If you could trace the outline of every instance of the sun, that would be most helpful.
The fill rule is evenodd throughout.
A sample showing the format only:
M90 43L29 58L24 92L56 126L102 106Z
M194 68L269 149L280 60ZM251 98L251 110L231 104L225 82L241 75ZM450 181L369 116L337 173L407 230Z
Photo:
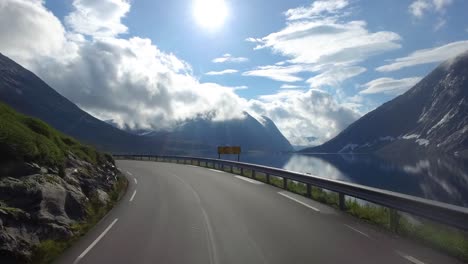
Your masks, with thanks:
M228 8L224 0L194 0L193 7L193 14L198 24L202 27L209 30L216 30L220 28L224 23L228 15Z

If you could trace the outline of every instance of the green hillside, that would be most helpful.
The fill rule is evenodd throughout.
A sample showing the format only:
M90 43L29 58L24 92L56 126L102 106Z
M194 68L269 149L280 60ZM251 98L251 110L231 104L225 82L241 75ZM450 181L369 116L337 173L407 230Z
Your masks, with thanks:
M100 153L90 146L83 145L76 140L59 132L48 125L41 120L23 115L4 104L0 102L0 163L20 161L33 162L43 166L56 167L62 173L65 166L65 161L66 153L71 152L80 158L96 165L102 164L106 161L113 161L110 155Z

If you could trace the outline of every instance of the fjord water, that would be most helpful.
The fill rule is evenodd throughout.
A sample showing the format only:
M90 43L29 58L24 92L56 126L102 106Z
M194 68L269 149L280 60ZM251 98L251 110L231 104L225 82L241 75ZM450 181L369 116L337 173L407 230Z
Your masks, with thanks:
M411 157L400 155L388 157L364 154L323 154L319 155L250 153L241 155L241 162L259 164L304 173L309 173L316 176L359 184L443 202L468 207L468 161L452 156L423 156ZM236 160L238 156L222 156L223 159ZM208 155L211 159L215 157Z

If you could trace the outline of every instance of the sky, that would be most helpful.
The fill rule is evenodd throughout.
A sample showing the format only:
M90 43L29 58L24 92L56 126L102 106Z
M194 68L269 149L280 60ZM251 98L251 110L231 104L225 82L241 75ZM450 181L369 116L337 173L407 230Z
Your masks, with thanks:
M0 5L0 51L35 73L63 95L86 111L103 120L112 119L121 126L141 129L170 130L182 122L199 117L209 117L216 121L243 117L244 110L255 116L270 117L293 145L317 145L330 139L364 114L403 93L419 81L440 63L468 49L468 0L288 0L84 0L1 0Z

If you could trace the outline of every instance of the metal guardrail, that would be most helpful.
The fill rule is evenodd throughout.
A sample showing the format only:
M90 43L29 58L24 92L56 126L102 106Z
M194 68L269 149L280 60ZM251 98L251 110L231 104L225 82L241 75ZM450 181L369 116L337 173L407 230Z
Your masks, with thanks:
M251 170L254 178L256 172L265 173L267 183L271 184L270 176L274 176L283 178L283 188L287 190L288 180L303 183L308 187L305 196L311 198L311 186L322 188L339 194L339 206L341 210L345 210L345 195L361 199L373 203L390 208L393 212L390 219L391 229L396 229L398 224L398 219L396 211L400 211L425 218L463 230L468 232L468 208L448 204L384 190L361 185L323 178L313 175L294 172L266 166L234 161L186 156L168 156L146 155L114 155L114 158L119 159L145 160L166 162L175 161L178 163L188 164L201 166L200 163L205 163L205 168L211 163L213 168L221 168L223 171L227 166L232 173L234 168L238 168L241 175L244 175L244 169Z

